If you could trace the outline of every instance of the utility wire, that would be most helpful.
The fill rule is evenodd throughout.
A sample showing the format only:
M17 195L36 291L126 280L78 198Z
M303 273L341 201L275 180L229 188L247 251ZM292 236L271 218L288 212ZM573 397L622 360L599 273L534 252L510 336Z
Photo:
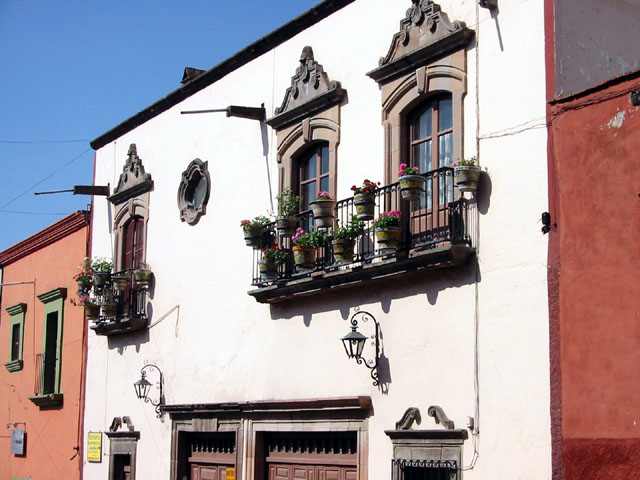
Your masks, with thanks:
M6 203L0 206L0 211L35 188L72 163L78 159L91 150L90 146L78 155L70 160L54 171L24 191Z
M73 139L71 140L35 140L31 141L27 140L0 140L0 144L49 144L72 143L80 143L89 142L89 139Z
M29 215L55 216L69 215L72 212L61 212L57 213L51 212L50 213L46 212L37 212L25 211L5 210L1 210L0 208L0 213L24 214Z

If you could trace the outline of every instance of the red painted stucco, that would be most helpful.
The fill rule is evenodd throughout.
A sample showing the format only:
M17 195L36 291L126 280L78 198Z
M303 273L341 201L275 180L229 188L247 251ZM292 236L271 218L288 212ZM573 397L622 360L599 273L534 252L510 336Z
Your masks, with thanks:
M590 463L599 465L597 472L617 472L612 478L632 478L617 473L637 466L636 456L624 454L621 446L640 443L640 291L637 284L640 270L640 108L630 104L628 91L640 89L639 76L599 87L574 99L554 104L550 110L550 208L553 223L557 224L550 234L549 276L551 335L552 416L561 423L563 478L605 478L583 465L587 454Z
M3 283L31 281L35 280L35 284L9 285L3 287L0 306L0 423L3 431L0 437L0 478L67 479L79 479L83 453L74 448L82 446L80 410L84 385L82 370L86 334L83 309L72 304L70 300L76 296L76 285L72 277L77 273L76 267L87 254L88 222L83 213L76 213L58 222L48 229L1 253L0 260L3 264ZM41 409L27 398L34 395L35 373L35 355L42 352L44 305L36 296L59 287L68 289L64 304L61 379L60 390L65 397L61 408ZM5 309L18 303L26 303L23 348L24 365L21 371L10 373L3 364L9 359L10 318ZM11 453L11 429L4 428L7 423L26 422L26 427L20 423L17 428L24 428L26 433L26 455L18 456ZM50 238L56 239L53 243L48 243Z

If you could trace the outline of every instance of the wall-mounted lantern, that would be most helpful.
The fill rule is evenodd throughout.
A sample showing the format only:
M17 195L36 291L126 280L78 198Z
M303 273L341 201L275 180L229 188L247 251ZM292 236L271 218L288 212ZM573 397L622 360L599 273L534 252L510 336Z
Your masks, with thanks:
M346 353L349 358L354 358L358 364L363 364L371 370L371 376L373 380L373 386L379 386L378 375L379 343L379 325L375 317L368 312L364 311L360 311L356 306L355 311L350 320L351 331L341 339L343 343ZM375 327L374 334L368 337L358 332L358 322L359 318L363 322L367 322L371 320ZM370 338L371 344L374 348L374 357L366 360L362 355L366 343Z
M145 403L149 403L155 407L156 414L157 418L161 418L162 414L160 408L164 405L163 386L163 374L157 366L152 364L147 364L141 368L141 378L134 383L134 387L136 394L139 399L143 399ZM159 393L157 401L155 401L148 396L152 383L147 380L147 368L152 374L155 370L159 376L158 384L159 386Z

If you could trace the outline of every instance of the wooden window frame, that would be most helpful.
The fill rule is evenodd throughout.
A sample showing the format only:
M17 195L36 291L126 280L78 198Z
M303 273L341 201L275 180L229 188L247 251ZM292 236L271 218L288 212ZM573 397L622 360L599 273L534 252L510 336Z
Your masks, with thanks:
M408 135L407 143L408 147L408 165L419 167L414 156L414 146L431 140L432 145L428 171L434 170L439 168L439 141L440 137L450 133L455 137L456 133L452 124L450 128L439 130L440 110L439 105L442 100L451 100L451 96L446 94L430 97L424 102L420 104L410 112L407 118L407 126L406 130ZM414 124L416 119L429 109L432 109L432 130L429 136L417 139L415 137Z

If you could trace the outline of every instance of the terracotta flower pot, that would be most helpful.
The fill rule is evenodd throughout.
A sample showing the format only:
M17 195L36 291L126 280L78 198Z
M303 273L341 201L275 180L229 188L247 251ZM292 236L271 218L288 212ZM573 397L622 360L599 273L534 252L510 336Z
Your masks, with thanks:
M358 220L364 221L374 219L375 209L375 193L358 193L354 195L354 204L356 208L356 212Z
M294 261L296 268L309 269L313 269L315 266L317 255L317 247L300 246L296 245L293 248Z
M335 215L336 201L332 199L318 199L310 203L313 212L315 223L317 228L329 228L333 226Z
M105 303L100 306L100 312L102 317L112 318L116 316L116 314L117 306L115 302L107 302L109 303Z
M353 261L354 257L354 253L355 239L336 239L332 241L333 252L336 263L348 263Z
M256 248L262 248L262 241L264 233L265 227L261 225L257 226L247 225L243 227L244 237L247 246L250 246Z
M295 232L298 225L298 218L294 216L277 216L276 219L276 228L278 233L280 237L291 237Z
M123 291L125 290L127 285L128 275L124 274L114 274L111 278L112 283L113 287L116 291Z
M411 201L419 200L424 191L425 187L425 178L420 175L404 175L398 178L399 185L401 190L402 198L406 200Z
M392 253L398 250L401 237L401 231L400 227L389 227L385 229L377 229L375 230L378 246L379 251L382 253Z
M259 272L261 280L273 280L277 279L278 275L278 267L274 261L264 258L258 261Z
M85 315L88 320L97 320L99 317L100 310L100 306L96 304L91 302L88 302L84 304Z
M89 277L82 277L84 278L80 278L77 280L78 290L78 294L84 294L88 293L91 288L93 283L91 278Z
M93 276L94 280L94 286L98 288L102 288L108 283L109 283L111 277L111 273L109 272L94 272Z
M454 167L454 178L460 192L476 192L480 176L481 170L479 166L475 165L463 165Z
M152 271L148 269L135 269L134 274L135 280L137 285L141 287L147 287L151 281Z

